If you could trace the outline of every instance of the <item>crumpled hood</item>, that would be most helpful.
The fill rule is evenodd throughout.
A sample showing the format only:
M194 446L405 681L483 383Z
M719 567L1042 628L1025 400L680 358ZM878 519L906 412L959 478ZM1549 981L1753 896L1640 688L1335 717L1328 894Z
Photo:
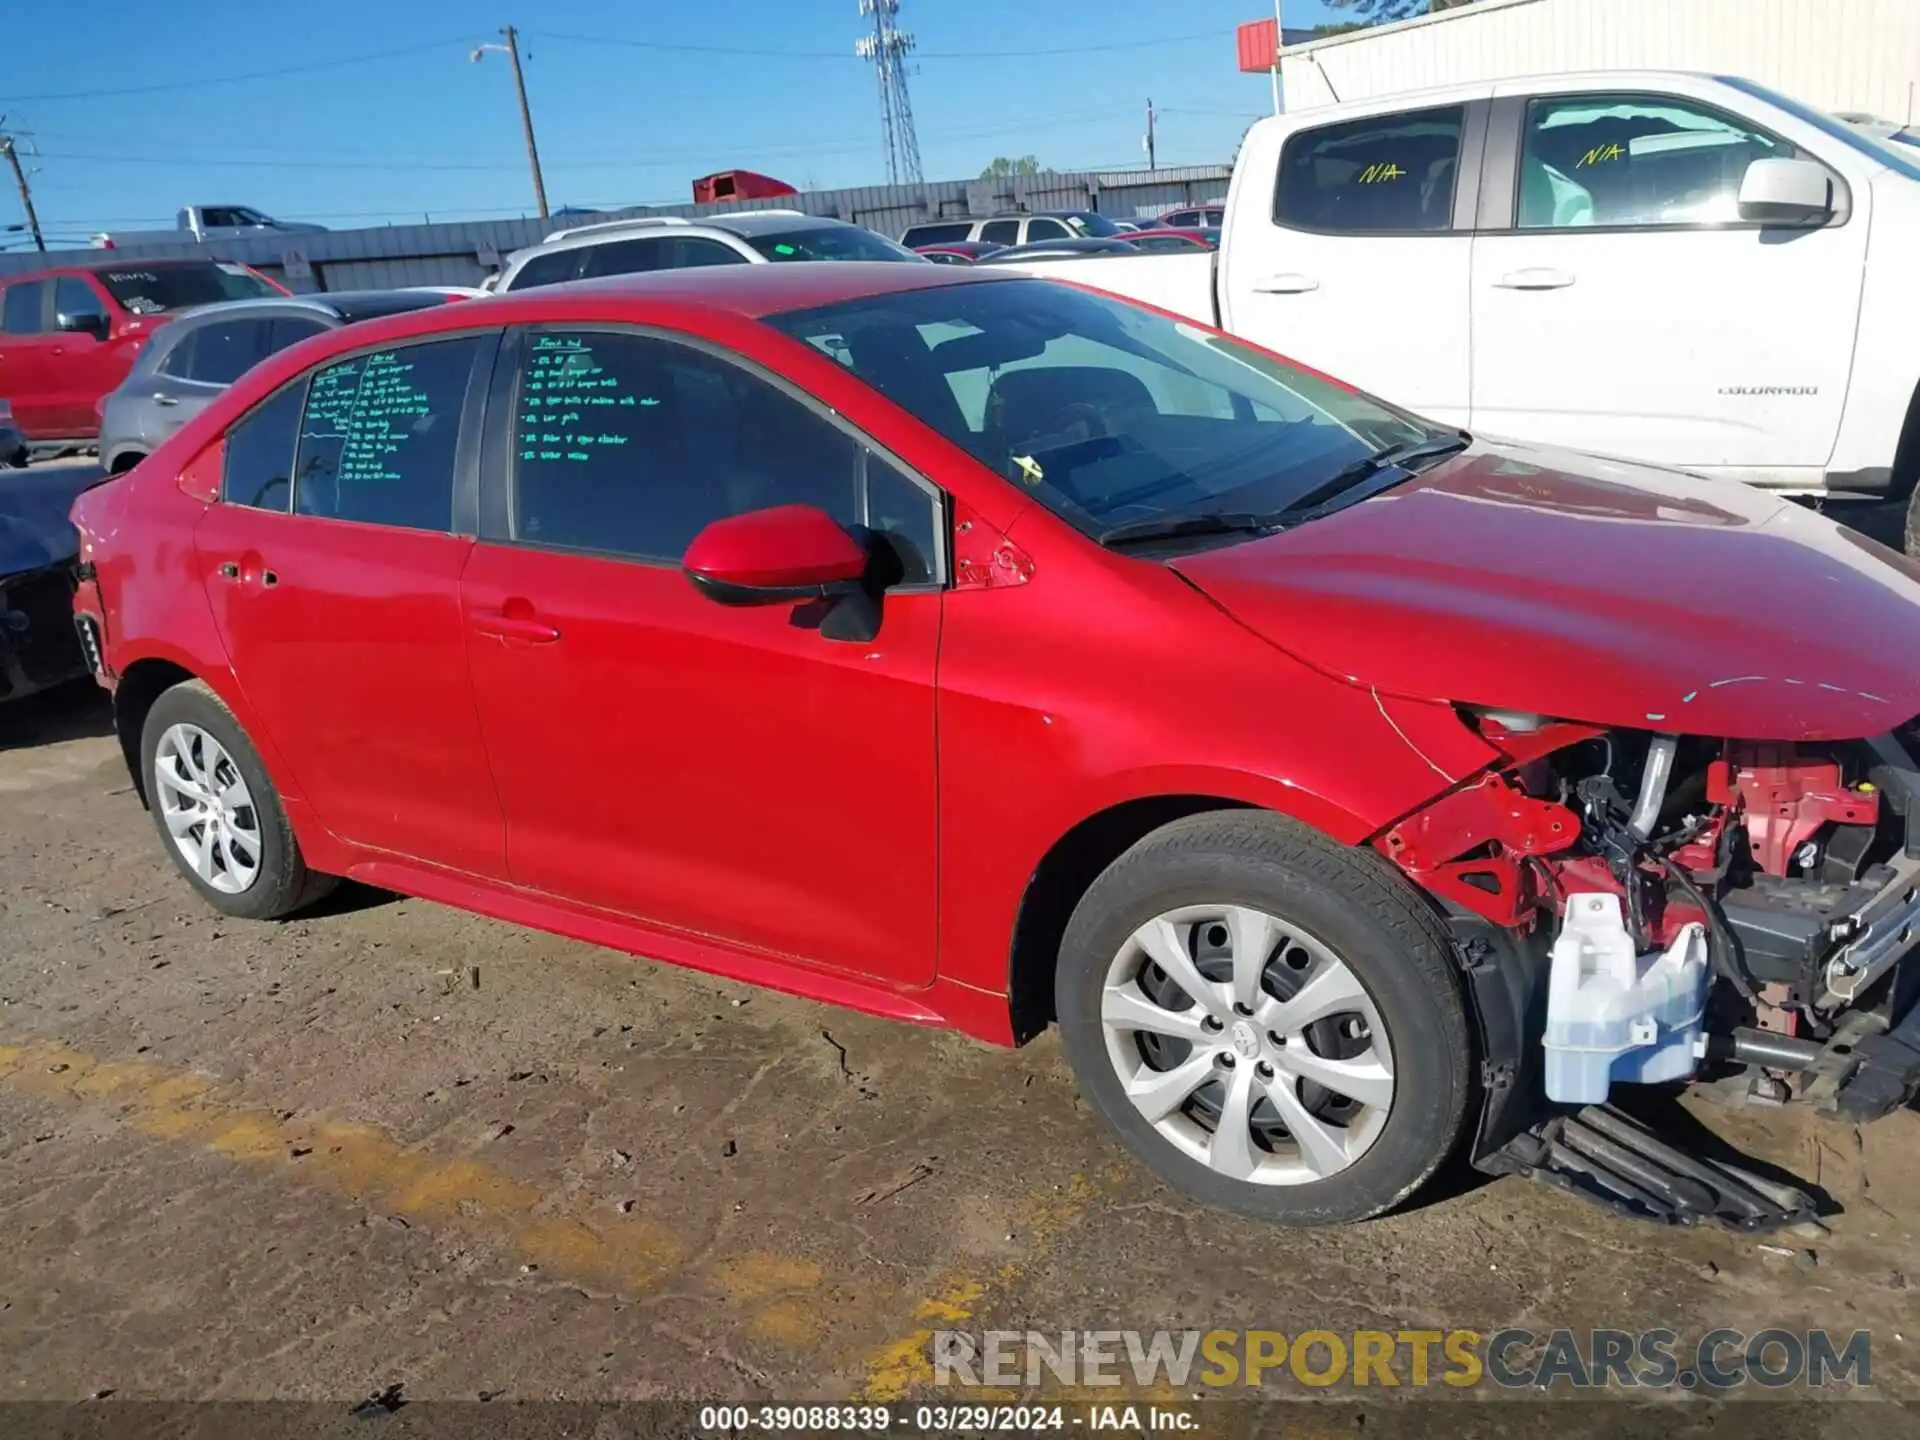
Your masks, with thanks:
M1744 486L1565 452L1483 442L1391 491L1298 529L1176 559L1172 567L1245 625L1314 667L1386 693L1525 711L1613 726L1751 739L1839 739L1878 735L1920 714L1920 566L1791 502Z

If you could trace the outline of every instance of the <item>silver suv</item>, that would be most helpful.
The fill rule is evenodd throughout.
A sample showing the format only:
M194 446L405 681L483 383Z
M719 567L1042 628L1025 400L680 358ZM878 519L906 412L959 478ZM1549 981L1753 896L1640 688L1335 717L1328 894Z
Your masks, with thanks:
M1011 246L1043 241L1091 237L1108 238L1124 233L1112 220L1093 211L1070 210L1049 212L1008 214L984 218L957 218L922 222L906 228L900 243L908 248L976 241Z
M718 264L856 260L922 262L922 257L867 229L831 218L815 217L793 210L765 210L725 216L645 218L604 222L552 232L542 243L509 255L494 291L504 293L585 278Z

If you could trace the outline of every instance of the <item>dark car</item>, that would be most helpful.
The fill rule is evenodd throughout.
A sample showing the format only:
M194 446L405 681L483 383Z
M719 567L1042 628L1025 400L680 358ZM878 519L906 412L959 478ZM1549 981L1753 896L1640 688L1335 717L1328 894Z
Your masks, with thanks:
M286 294L283 289L243 264L202 260L121 259L0 276L0 393L12 402L16 423L37 450L74 449L92 443L98 432L98 402L124 379L149 336L181 310L219 301Z
M953 265L969 265L1008 247L997 243L963 240L944 244L931 244L917 247L916 252L934 263Z
M73 610L78 539L67 513L79 493L97 480L99 472L88 464L38 466L30 470L0 470L0 702L12 700L85 675L90 667L76 631Z
M0 397L0 469L25 466L30 458L26 439L13 417L10 401Z
M1063 259L1087 258L1105 255L1136 255L1144 253L1135 242L1136 235L1124 238L1084 237L1043 241L1007 248L983 259L981 264L992 264Z
M1189 253L1202 250L1212 251L1218 248L1220 231L1214 228L1200 227L1173 228L1169 227L1156 227L1126 237L1127 241L1138 249L1150 253Z
M465 292L425 288L421 289L350 291L216 304L186 312L152 336L123 383L103 399L100 412L99 445L101 464L110 474L124 471L146 456L255 363L310 336L359 321L443 304L461 298Z

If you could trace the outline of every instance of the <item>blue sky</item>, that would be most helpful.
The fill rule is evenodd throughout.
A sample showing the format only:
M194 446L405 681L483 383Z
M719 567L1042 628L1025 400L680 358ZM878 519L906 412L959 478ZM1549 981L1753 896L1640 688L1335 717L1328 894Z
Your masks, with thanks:
M467 52L509 22L521 27L530 97L552 206L686 200L691 177L732 166L760 170L805 187L880 183L885 177L872 68L850 55L861 26L856 0L669 0L617 6L594 0L545 0L520 7L371 0L263 7L257 0L80 0L0 0L0 114L37 147L34 195L49 237L79 238L104 227L167 224L179 203L246 202L283 217L349 226L528 212L532 203L509 70L501 54L472 65ZM1054 168L1140 164L1146 98L1158 106L1161 164L1208 163L1229 157L1247 121L1268 108L1268 81L1235 70L1233 25L1269 12L1263 0L1102 0L902 0L902 20L925 52L910 80L927 177L968 178L998 154L1032 154ZM1288 27L1324 19L1324 0L1285 0ZM238 84L205 81L283 67L321 67ZM0 185L0 225L20 219L10 187ZM773 53L729 53L608 43L623 40Z

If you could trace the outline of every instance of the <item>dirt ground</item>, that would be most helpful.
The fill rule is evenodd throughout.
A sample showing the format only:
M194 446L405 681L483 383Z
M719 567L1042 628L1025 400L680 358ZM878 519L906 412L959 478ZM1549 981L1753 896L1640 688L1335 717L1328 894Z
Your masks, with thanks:
M276 926L223 920L171 873L128 781L98 693L85 686L0 710L0 1356L0 1398L357 1398L399 1384L408 1398L729 1399L924 1396L930 1328L1059 1330L1655 1327L1871 1331L1873 1391L1920 1399L1920 1113L1859 1130L1793 1114L1705 1113L1714 1129L1823 1188L1837 1205L1829 1238L1772 1240L1635 1225L1526 1181L1456 1182L1406 1214L1342 1231L1288 1232L1192 1209L1128 1161L1080 1105L1052 1038L1013 1053L745 988L418 902L352 889L312 916ZM1305 1393L1281 1371L1272 1393Z

